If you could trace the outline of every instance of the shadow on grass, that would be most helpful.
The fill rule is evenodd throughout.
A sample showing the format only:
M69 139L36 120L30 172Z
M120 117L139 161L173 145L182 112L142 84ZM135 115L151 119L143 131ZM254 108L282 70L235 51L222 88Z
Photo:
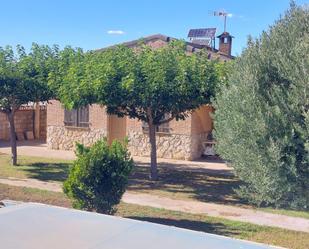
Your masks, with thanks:
M239 186L240 182L229 170L212 169L200 167L191 167L185 164L163 163L164 162L158 164L159 170L159 180L155 182L149 180L150 164L138 162L130 177L128 190L131 191L145 192L156 195L182 199L193 199L205 202L211 202L221 204L239 205L244 204L237 196L233 190ZM36 162L28 163L23 170L28 173L29 177L44 181L57 181L61 182L67 179L69 168L71 162L62 162L56 161L54 162Z
M241 233L236 227L234 228L230 226L226 226L225 224L217 222L208 223L208 222L199 221L183 219L178 219L180 220L174 219L163 218L153 217L143 217L133 216L129 216L125 218L127 218L155 223L164 225L173 226L180 228L183 228L196 231L211 233L225 236L234 237L240 234Z
M33 178L44 181L58 181L62 182L67 179L69 171L70 163L66 163L62 162L64 163L34 163L27 165L30 167L25 168L24 171L29 173L31 176L31 178Z
M182 165L176 167L172 164L162 163L158 164L159 170L159 180L155 182L149 180L149 164L145 163L138 163L134 169L130 179L128 189L132 191L142 191L146 192L149 190L163 191L162 194L182 196L205 202L212 202L220 204L245 204L237 196L234 189L240 186L240 181L233 175L225 171L200 168L189 169L184 167L181 169L176 169Z

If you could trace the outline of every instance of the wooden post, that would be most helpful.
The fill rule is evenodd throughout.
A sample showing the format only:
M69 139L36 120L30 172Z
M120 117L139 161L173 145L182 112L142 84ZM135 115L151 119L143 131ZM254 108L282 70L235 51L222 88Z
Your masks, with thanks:
M35 139L40 139L40 103L38 102L35 103L35 107L34 124L34 135Z

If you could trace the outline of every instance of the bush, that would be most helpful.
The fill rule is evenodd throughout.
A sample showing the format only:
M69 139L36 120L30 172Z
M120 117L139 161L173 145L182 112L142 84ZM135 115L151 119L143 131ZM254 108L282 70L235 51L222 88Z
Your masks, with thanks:
M92 147L87 148L80 144L76 148L78 157L74 162L69 174L68 178L64 183L64 191L73 201L73 207L80 209L84 209L101 213L112 214L115 210L115 205L119 204L122 196L125 191L128 181L128 177L133 167L133 162L127 150L126 146L115 140L109 147L105 139L97 142Z
M269 205L295 208L308 209L309 205L309 56L309 12L308 8L296 6L293 2L289 11L257 40L249 39L248 46L234 65L233 71L229 81L229 86L224 87L216 98L215 129L214 135L218 142L216 149L221 156L229 161L244 184L238 191L240 195L256 205Z

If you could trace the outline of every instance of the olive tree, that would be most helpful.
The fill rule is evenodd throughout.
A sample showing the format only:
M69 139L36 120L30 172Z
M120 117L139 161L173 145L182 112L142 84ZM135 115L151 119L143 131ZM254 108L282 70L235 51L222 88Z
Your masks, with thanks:
M47 82L48 72L53 68L53 59L57 53L58 47L50 48L47 46L40 46L33 43L30 53L27 54L25 50L22 46L17 46L15 53L12 47L8 46L0 49L0 111L6 114L10 125L10 139L12 155L12 164L17 165L17 155L16 136L14 118L16 112L21 106L30 102L46 101L52 96L52 92L49 90Z
M223 87L216 99L215 125L215 136L218 141L217 152L231 163L237 174L244 183L239 192L241 196L258 205L267 205L284 206L294 208L309 208L309 79L309 12L308 8L296 6L293 2L290 10L256 40L250 39L247 47L234 65L228 86Z

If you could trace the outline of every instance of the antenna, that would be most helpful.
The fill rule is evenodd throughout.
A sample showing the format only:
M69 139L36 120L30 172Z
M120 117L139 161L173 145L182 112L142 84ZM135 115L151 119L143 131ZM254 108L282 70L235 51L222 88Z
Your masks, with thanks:
M228 13L224 11L214 11L213 14L215 16L224 17L224 32L226 32L226 27L227 17L231 15L231 14Z

